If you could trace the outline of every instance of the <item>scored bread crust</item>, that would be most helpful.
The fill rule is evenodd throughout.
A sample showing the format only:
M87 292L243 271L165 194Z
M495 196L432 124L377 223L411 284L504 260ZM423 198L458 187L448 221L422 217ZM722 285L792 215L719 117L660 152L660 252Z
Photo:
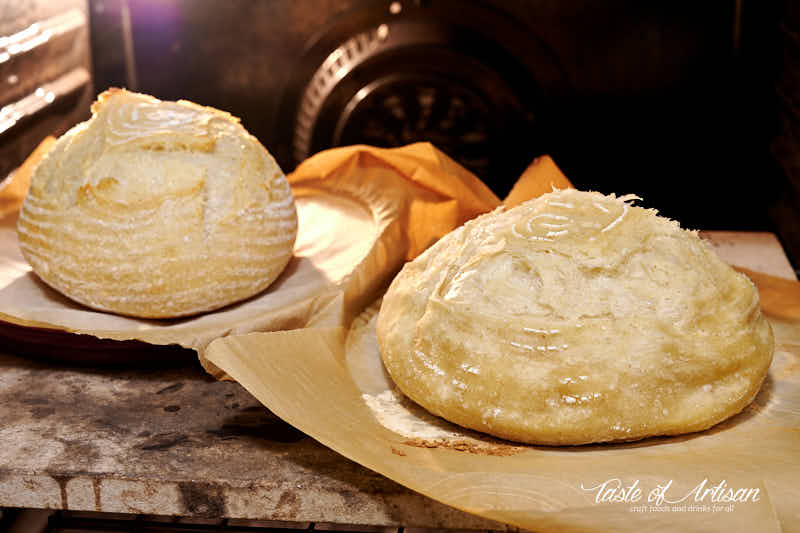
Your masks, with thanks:
M741 411L756 395L771 363L774 342L770 325L761 314L758 294L751 281L720 260L698 236L672 221L630 204L632 197L616 197L564 189L505 211L501 209L479 217L450 233L401 270L384 297L376 326L382 361L396 385L406 395L431 412L457 424L500 437L527 443L556 445L629 440L703 430Z
M70 298L95 309L138 317L157 318L185 316L212 310L249 297L267 288L278 276L291 258L297 231L297 217L293 197L284 174L266 149L231 114L185 101L169 102L120 89L111 89L99 95L88 121L78 124L59 138L35 170L17 225L20 250L41 280Z

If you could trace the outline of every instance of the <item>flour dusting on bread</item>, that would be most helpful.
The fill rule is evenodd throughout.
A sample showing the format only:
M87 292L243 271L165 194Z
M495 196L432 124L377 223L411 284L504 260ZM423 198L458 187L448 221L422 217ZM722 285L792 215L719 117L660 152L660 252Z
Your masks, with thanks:
M101 94L92 106L92 117L64 134L36 169L17 225L21 250L39 278L73 300L99 310L150 318L178 317L209 311L252 296L271 284L290 260L297 231L297 215L286 177L266 149L231 114L185 101L169 102L120 89L112 89Z

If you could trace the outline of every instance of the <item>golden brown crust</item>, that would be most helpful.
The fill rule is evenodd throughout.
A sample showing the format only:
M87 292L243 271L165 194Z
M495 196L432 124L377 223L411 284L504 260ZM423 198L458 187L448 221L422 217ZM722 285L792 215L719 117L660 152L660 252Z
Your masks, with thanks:
M289 261L298 227L294 202L286 178L266 149L228 113L187 102L168 102L116 88L102 93L92 107L93 118L74 127L58 140L36 170L17 225L21 251L39 277L49 285L74 300L94 308L133 316L155 318L184 316L211 310L252 296L270 285Z
M577 444L638 439L656 435L672 435L705 429L741 411L756 395L770 365L773 349L772 331L760 312L757 292L750 281L717 258L695 234L624 199L565 189L506 211L501 209L470 222L445 237L401 271L384 298L377 325L382 359L395 382L406 395L433 413L461 425L507 439L536 444Z

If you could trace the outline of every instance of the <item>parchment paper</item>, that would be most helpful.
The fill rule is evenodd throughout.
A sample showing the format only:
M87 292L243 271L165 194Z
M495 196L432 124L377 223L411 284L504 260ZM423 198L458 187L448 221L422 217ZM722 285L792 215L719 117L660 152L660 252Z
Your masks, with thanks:
M32 273L17 245L16 218L30 172L52 141L46 141L14 175L14 181L4 189L8 212L0 220L0 320L14 324L67 331L116 340L134 339L157 345L175 344L196 350L207 370L218 378L225 376L204 358L205 347L215 338L254 331L273 331L321 325L344 326L370 302L406 260L464 221L499 204L499 200L479 180L427 142L396 149L377 149L358 146L326 151L306 161L289 177L297 203L299 227L293 259L279 278L266 291L246 301L217 311L183 319L167 320L138 319L94 311L72 301L46 286Z
M653 438L631 443L565 447L519 445L463 429L427 413L396 390L382 366L374 326L380 302L374 302L346 328L317 328L229 337L212 342L207 355L278 416L339 453L414 490L464 511L536 531L800 531L800 344L800 323L789 320L797 306L797 282L742 268L756 280L776 335L777 348L769 374L755 401L740 414L704 432L677 437ZM550 160L541 158L532 164L521 183L535 184L557 168ZM533 185L533 194L547 191ZM522 191L509 204L520 202Z
M375 333L376 302L354 321L351 329L322 328L229 337L212 342L206 355L278 416L339 453L414 490L464 511L536 531L795 531L800 529L800 374L800 328L795 324L772 321L778 343L773 365L758 397L743 413L704 432L677 437L648 439L641 442L570 447L540 447L514 444L467 431L430 415L403 397L390 383L380 361ZM616 490L617 501L609 500L609 488L639 488L638 500ZM738 497L741 501L722 501L727 496ZM659 502L659 487L665 499Z

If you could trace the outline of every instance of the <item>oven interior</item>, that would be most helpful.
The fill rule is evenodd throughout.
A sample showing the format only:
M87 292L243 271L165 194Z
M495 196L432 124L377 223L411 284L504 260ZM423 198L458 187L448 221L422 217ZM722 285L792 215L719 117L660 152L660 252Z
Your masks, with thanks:
M186 99L230 111L268 147L286 172L320 149L358 143L387 147L428 140L472 171L502 197L533 158L548 152L577 187L603 192L636 193L643 203L689 228L776 231L796 265L798 254L797 86L797 12L789 3L760 3L741 0L712 4L658 4L619 0L604 3L519 0L462 2L455 0L269 0L61 0L56 2L2 1L5 52L0 63L3 175L11 171L46 133L60 133L85 116L94 94L110 86L122 86L165 99Z
M427 140L473 172L502 198L534 157L549 153L577 188L642 196L642 203L690 228L775 232L796 269L800 264L800 12L797 3L747 0L684 3L611 0L604 2L539 0L180 0L0 0L0 179L10 174L46 135L58 135L85 118L96 93L114 85L168 99L186 99L232 112L270 150L286 173L312 154L331 147L361 143L389 147ZM46 515L53 531L113 529L107 520L153 522L152 518L61 515ZM182 524L173 529L249 531L258 524ZM17 511L0 511L0 527L17 520ZM281 530L314 529L313 524L270 525Z

